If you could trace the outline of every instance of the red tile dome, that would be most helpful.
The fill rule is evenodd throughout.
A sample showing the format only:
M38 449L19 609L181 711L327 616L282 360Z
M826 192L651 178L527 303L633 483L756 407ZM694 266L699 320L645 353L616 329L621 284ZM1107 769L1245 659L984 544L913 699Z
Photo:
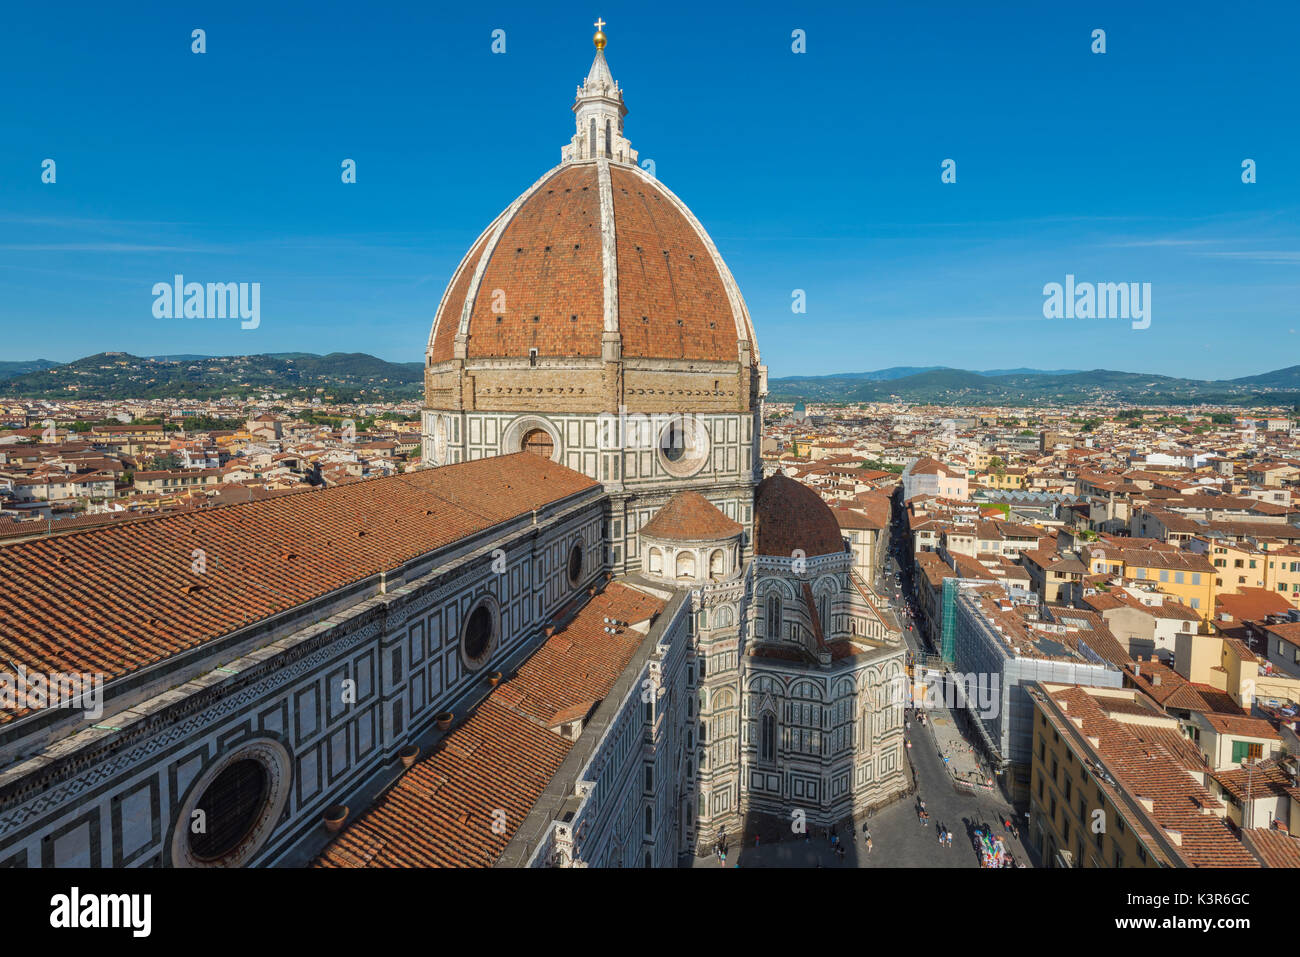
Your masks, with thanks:
M694 541L718 541L739 536L744 527L729 518L703 496L693 491L684 491L673 496L640 530L641 536L667 540Z
M528 358L601 358L605 333L620 335L622 358L757 362L753 331L738 287L707 234L682 202L638 166L591 160L567 162L547 173L493 222L465 255L439 305L429 343L428 361L433 365L456 358L456 339L465 338L464 359ZM740 343L747 343L751 355L743 354Z
M754 528L755 554L791 558L796 549L802 550L806 558L839 553L845 550L842 533L832 510L815 491L781 474L775 474L761 481L756 488Z

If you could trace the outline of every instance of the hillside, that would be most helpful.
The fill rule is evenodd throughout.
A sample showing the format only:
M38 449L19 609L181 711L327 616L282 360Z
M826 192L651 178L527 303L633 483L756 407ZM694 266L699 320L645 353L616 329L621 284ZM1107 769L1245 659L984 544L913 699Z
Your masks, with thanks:
M43 359L22 361L0 361L0 380L6 380L29 372L45 370L58 365L58 363Z
M1100 369L1081 372L1050 373L1034 370L995 374L941 368L889 380L873 381L856 374L812 378L798 377L771 379L769 383L770 400L840 402L900 401L960 405L990 404L1003 405L1068 405L1098 403L1169 405L1201 404L1246 405L1256 404L1293 405L1300 401L1300 366L1242 379L1226 381L1208 381Z
M341 401L361 399L394 400L415 398L421 394L422 363L391 363L363 353L333 353L323 356L306 353L225 357L139 357L124 353L102 353L64 364L22 373L0 381L0 396L103 399L188 397L202 399L264 391L329 398Z
M270 391L292 396L318 396L339 401L413 399L421 395L423 368L420 362L392 363L364 353L317 353L289 352L235 357L175 356L138 357L125 353L102 353L64 364L41 360L0 362L0 397L113 399L185 397L203 399ZM1232 380L1208 381L1101 369L1084 371L1022 369L971 371L942 367L896 367L868 372L774 378L768 382L772 401L852 402L889 401L962 405L1075 405L1092 403L1149 404L1296 405L1300 400L1300 365Z

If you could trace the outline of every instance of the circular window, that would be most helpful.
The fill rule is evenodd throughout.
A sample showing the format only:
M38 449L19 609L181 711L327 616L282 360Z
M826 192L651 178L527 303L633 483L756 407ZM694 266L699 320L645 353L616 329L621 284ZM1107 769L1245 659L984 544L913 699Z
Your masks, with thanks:
M671 462L679 462L686 453L686 431L680 420L675 420L667 425L661 438L661 450L665 458Z
M660 432L658 444L659 461L666 471L677 477L688 477L700 471L708 460L710 446L707 430L694 416L672 416Z
M522 450L548 458L552 458L554 453L554 440L546 429L536 428L527 432L523 437L521 445Z
M211 862L225 856L237 847L253 828L269 797L269 776L265 767L256 759L244 758L226 767L204 791L196 805L206 825L206 830L190 834L190 850L199 861Z
M580 542L575 542L570 551L568 559L567 572L570 585L576 587L579 583L582 576L583 566L583 550Z
M267 738L250 742L215 760L198 776L178 810L171 842L172 865L179 867L240 867L252 862L271 836L288 800L292 775L292 760L286 748L276 740Z
M475 607L466 620L461 639L461 651L462 661L469 670L478 670L486 664L496 646L499 630L495 603L486 598Z

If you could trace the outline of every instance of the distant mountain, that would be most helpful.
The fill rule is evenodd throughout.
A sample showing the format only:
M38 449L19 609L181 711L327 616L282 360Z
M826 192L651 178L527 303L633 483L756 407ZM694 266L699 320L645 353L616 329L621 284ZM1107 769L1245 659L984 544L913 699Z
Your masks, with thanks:
M941 366L923 367L893 367L867 372L780 378L769 381L772 387L779 385L788 391L797 392L809 399L825 398L841 392L849 385L866 382L882 382L906 379L935 372L961 372L965 371ZM1005 375L1058 375L1071 373L1078 370L1058 370L1048 371L1025 368L1020 369L977 371L964 374L989 377Z
M821 377L789 377L769 380L770 399L777 401L867 402L888 400L955 405L995 404L1004 405L1066 405L1105 402L1160 405L1191 404L1248 405L1261 402L1271 405L1294 405L1300 401L1300 366L1242 379L1223 381L1192 380L1159 375L1102 370L1045 372L1040 369L976 372L941 367L896 378L870 379L864 374Z
M1297 365L1257 375L1230 380L1235 384L1261 386L1283 389L1300 389L1300 365Z
M39 371L57 366L59 363L43 359L21 361L0 361L0 380L4 380L33 371Z
M193 355L140 357L124 353L102 353L64 364L43 360L0 362L0 397L116 399L181 397L203 399L268 392L341 401L414 399L422 393L423 363L392 363L364 353L286 353L219 357ZM1100 402L1142 404L1297 405L1300 401L1300 365L1232 380L1210 381L1100 369L1085 371L1023 369L972 371L942 367L894 367L868 372L771 379L768 384L772 400L826 402L898 401L956 405L1076 405Z
M105 399L186 397L204 399L269 391L294 396L318 396L339 401L371 399L392 400L416 398L422 393L423 363L392 363L364 353L333 353L323 356L307 353L221 357L139 357L124 353L102 353L61 365L53 364L0 380L0 396Z
M942 368L937 366L927 367L892 367L880 370L844 376L844 378L854 378L869 381L884 381L902 378ZM833 378L828 376L818 378Z

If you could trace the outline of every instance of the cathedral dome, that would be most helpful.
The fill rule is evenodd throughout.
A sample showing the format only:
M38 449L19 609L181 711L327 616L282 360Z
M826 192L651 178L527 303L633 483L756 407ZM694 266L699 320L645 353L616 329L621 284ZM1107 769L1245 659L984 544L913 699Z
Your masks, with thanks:
M685 204L651 174L637 165L638 154L623 134L624 101L599 42L595 58L573 106L576 133L562 148L561 161L514 201L477 238L456 269L436 311L426 353L426 406L431 410L544 411L552 413L750 411L765 388L753 327L737 283L704 228Z
M839 525L831 509L816 492L804 485L778 473L763 480L756 488L754 528L755 554L790 558L796 550L802 551L807 558L844 552L845 547Z
M738 287L707 234L681 200L637 166L593 160L567 162L551 170L513 203L480 236L458 267L437 311L427 357L434 364L457 358L457 340L463 340L463 359L602 358L607 334L620 336L622 358L749 362L755 337Z

